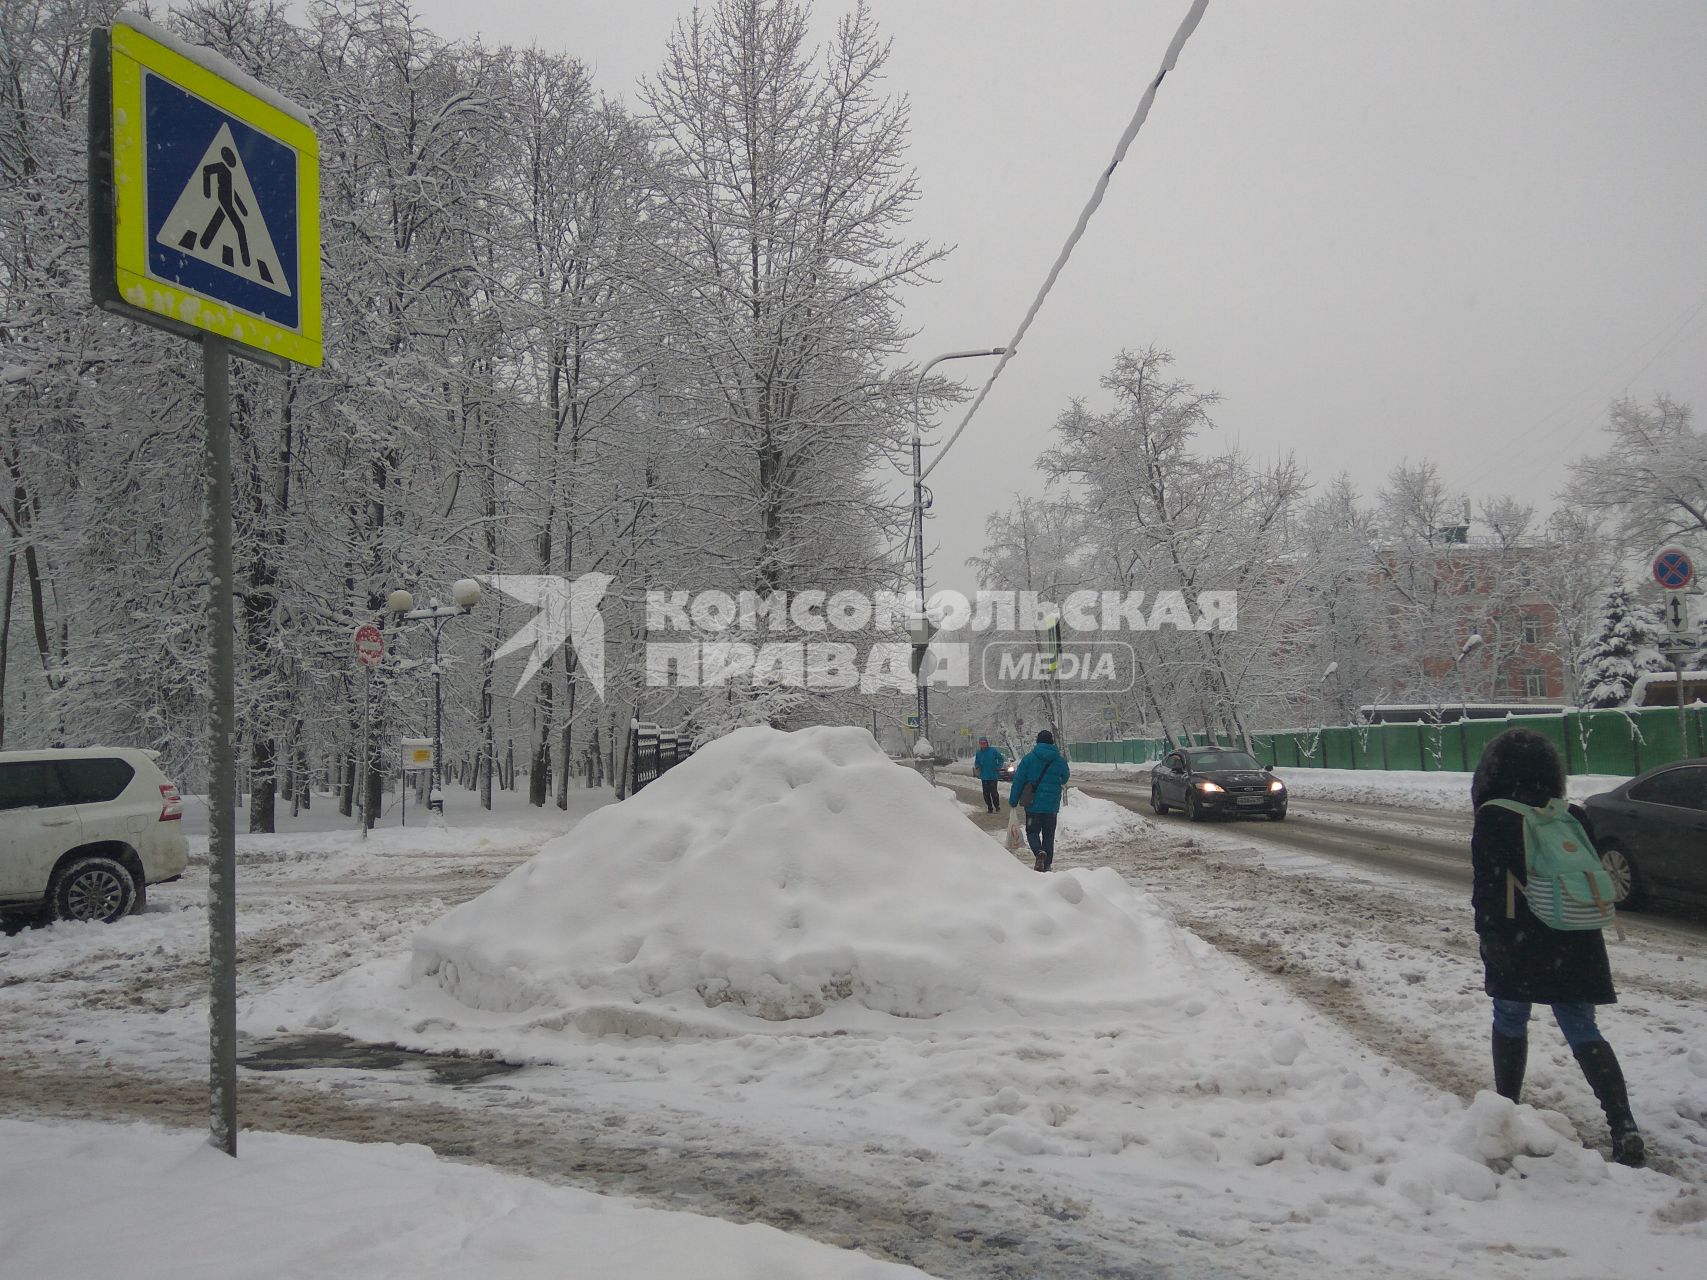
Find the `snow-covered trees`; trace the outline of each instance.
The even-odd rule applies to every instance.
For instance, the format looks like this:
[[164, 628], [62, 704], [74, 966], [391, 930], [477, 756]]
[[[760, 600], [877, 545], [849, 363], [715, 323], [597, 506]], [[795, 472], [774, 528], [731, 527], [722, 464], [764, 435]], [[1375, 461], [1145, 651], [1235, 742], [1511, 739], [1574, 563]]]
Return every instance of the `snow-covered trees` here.
[[807, 6], [792, 0], [722, 0], [683, 19], [672, 35], [662, 69], [643, 91], [660, 158], [660, 207], [650, 244], [659, 267], [648, 279], [665, 288], [655, 297], [679, 391], [669, 408], [718, 490], [742, 495], [736, 504], [707, 512], [707, 547], [722, 559], [731, 588], [776, 589], [871, 587], [882, 577], [896, 509], [876, 499], [871, 468], [895, 442], [909, 383], [890, 365], [903, 341], [898, 292], [918, 282], [938, 253], [903, 236], [916, 185], [904, 161], [905, 107], [880, 92], [888, 52], [863, 4], [841, 22], [819, 68], [806, 43]]
[[1692, 409], [1661, 394], [1648, 406], [1627, 398], [1613, 403], [1606, 428], [1611, 444], [1605, 452], [1575, 461], [1564, 498], [1571, 506], [1610, 517], [1621, 550], [1641, 557], [1674, 538], [1707, 539], [1707, 436], [1694, 427]]
[[[312, 108], [320, 131], [327, 363], [319, 372], [236, 369], [233, 390], [243, 748], [257, 828], [271, 825], [270, 796], [302, 794], [307, 777], [355, 791], [362, 720], [349, 636], [363, 622], [388, 630], [388, 658], [374, 676], [376, 767], [392, 757], [396, 736], [429, 730], [431, 636], [385, 612], [392, 588], [442, 599], [454, 578], [490, 573], [609, 574], [603, 697], [593, 697], [570, 649], [522, 691], [489, 657], [528, 618], [500, 593], [443, 632], [446, 770], [486, 790], [521, 766], [539, 803], [579, 765], [620, 780], [629, 718], [685, 719], [702, 692], [645, 687], [646, 588], [784, 589], [889, 586], [897, 514], [872, 477], [905, 424], [898, 291], [919, 281], [934, 253], [901, 235], [914, 187], [903, 156], [905, 109], [879, 89], [887, 51], [863, 8], [843, 22], [821, 60], [805, 43], [805, 7], [790, 0], [722, 4], [683, 23], [638, 116], [603, 98], [573, 57], [445, 44], [401, 0], [317, 0], [301, 11], [272, 0], [190, 0], [162, 20]], [[116, 12], [116, 0], [24, 0], [0, 6], [0, 534], [0, 734], [22, 742], [124, 741], [165, 750], [170, 771], [194, 785], [203, 748], [199, 398], [190, 349], [88, 306], [83, 209], [87, 31]]]
[[[1119, 720], [1171, 734], [1187, 729], [1236, 735], [1250, 729], [1354, 722], [1365, 704], [1406, 703], [1445, 712], [1462, 701], [1530, 702], [1573, 696], [1579, 660], [1619, 563], [1595, 513], [1572, 506], [1541, 522], [1532, 505], [1505, 494], [1471, 497], [1451, 491], [1429, 459], [1400, 462], [1371, 503], [1342, 475], [1312, 493], [1300, 468], [1288, 457], [1260, 466], [1234, 452], [1204, 450], [1214, 398], [1171, 376], [1167, 354], [1153, 350], [1121, 356], [1102, 384], [1114, 407], [1098, 411], [1077, 400], [1063, 412], [1038, 465], [1060, 485], [1053, 501], [1024, 503], [991, 521], [982, 585], [1102, 592], [1230, 590], [1238, 593], [1238, 629], [1135, 629], [1120, 635], [1139, 655], [1132, 692], [1112, 700]], [[1040, 530], [1069, 529], [1051, 548], [1039, 573]]]
[[1606, 595], [1597, 633], [1583, 652], [1581, 675], [1581, 705], [1593, 708], [1621, 707], [1628, 699], [1643, 670], [1638, 651], [1649, 641], [1651, 628], [1640, 616], [1628, 590], [1619, 586]]
[[1200, 592], [1234, 592], [1239, 598], [1238, 630], [1187, 625], [1076, 634], [1069, 640], [1114, 640], [1131, 645], [1136, 658], [1132, 691], [1124, 697], [1125, 721], [1135, 724], [1151, 713], [1167, 733], [1190, 727], [1240, 735], [1258, 721], [1276, 717], [1293, 681], [1275, 679], [1275, 655], [1293, 646], [1304, 623], [1304, 599], [1291, 566], [1289, 523], [1305, 488], [1302, 473], [1290, 457], [1259, 466], [1232, 449], [1213, 454], [1201, 449], [1200, 438], [1214, 426], [1208, 412], [1218, 397], [1172, 376], [1170, 354], [1154, 348], [1120, 354], [1102, 384], [1114, 407], [1101, 413], [1076, 400], [1058, 417], [1054, 441], [1037, 464], [1055, 484], [1057, 495], [1044, 504], [1028, 503], [990, 522], [992, 541], [983, 559], [981, 586], [1044, 593], [1076, 590], [1195, 599]]

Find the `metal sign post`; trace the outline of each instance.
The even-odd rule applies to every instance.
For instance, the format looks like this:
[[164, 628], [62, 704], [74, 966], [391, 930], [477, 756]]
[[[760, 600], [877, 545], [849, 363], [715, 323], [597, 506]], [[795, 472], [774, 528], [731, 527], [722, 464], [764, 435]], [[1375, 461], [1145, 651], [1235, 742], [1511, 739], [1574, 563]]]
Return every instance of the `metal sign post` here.
[[402, 762], [402, 772], [400, 825], [406, 825], [406, 800], [411, 774], [435, 772], [437, 756], [434, 738], [402, 738], [400, 742]]
[[1679, 719], [1681, 749], [1684, 757], [1690, 756], [1687, 713], [1685, 707], [1685, 686], [1684, 675], [1687, 657], [1695, 648], [1694, 638], [1689, 633], [1690, 615], [1687, 598], [1680, 591], [1669, 594], [1663, 610], [1666, 621], [1666, 630], [1659, 642], [1659, 647], [1672, 663], [1676, 679], [1676, 697]]
[[210, 705], [209, 883], [207, 900], [210, 970], [210, 1142], [234, 1156], [236, 1143], [236, 1072], [235, 807], [236, 779], [234, 561], [227, 343], [211, 334], [202, 343], [206, 429], [206, 525], [212, 554], [208, 600]]
[[1684, 758], [1690, 754], [1684, 680], [1685, 656], [1695, 647], [1689, 630], [1690, 613], [1686, 594], [1695, 579], [1695, 567], [1688, 552], [1677, 546], [1667, 546], [1657, 553], [1652, 564], [1652, 574], [1655, 581], [1668, 595], [1662, 610], [1665, 630], [1659, 646], [1671, 660], [1676, 676], [1676, 696], [1680, 734], [1680, 750]]
[[206, 440], [206, 528], [209, 544], [209, 767], [210, 1143], [236, 1154], [235, 867], [236, 776], [234, 567], [228, 359], [233, 352], [275, 368], [322, 364], [317, 138], [305, 112], [240, 73], [211, 51], [190, 47], [145, 20], [122, 14], [111, 27], [92, 30], [88, 131], [90, 290], [97, 307], [202, 343]]

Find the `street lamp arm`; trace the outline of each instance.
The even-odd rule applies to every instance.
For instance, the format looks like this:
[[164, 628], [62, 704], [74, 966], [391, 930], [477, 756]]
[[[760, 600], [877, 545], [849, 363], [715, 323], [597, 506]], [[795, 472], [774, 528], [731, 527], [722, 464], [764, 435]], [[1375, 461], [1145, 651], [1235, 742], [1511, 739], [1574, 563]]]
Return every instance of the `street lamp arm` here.
[[922, 392], [922, 383], [929, 372], [935, 365], [949, 360], [1004, 355], [1008, 349], [1003, 347], [996, 348], [950, 352], [935, 356], [922, 367], [916, 377], [913, 392], [914, 412], [912, 438], [917, 441], [920, 433], [920, 421], [919, 404]]
[[[925, 594], [924, 512], [925, 508], [922, 462], [922, 408], [920, 403], [923, 379], [935, 365], [949, 360], [990, 356], [1007, 357], [1009, 348], [997, 347], [944, 353], [926, 362], [915, 378], [910, 449], [912, 477], [912, 534], [917, 608], [924, 609]], [[915, 746], [929, 743], [929, 672], [924, 663], [928, 655], [929, 634], [925, 632], [922, 643], [914, 643], [917, 712], [919, 723], [919, 739]], [[926, 763], [926, 777], [934, 783], [934, 764]]]

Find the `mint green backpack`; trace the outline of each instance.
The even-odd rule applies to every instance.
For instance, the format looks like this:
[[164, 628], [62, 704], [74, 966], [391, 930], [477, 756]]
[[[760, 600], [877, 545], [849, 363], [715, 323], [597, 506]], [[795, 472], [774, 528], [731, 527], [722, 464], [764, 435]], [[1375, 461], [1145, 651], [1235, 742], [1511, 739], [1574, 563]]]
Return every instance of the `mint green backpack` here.
[[1515, 917], [1515, 891], [1522, 890], [1531, 912], [1549, 928], [1568, 931], [1597, 930], [1616, 925], [1614, 909], [1616, 887], [1579, 822], [1571, 814], [1564, 798], [1556, 798], [1538, 809], [1512, 800], [1494, 799], [1484, 803], [1518, 813], [1524, 820], [1526, 879], [1521, 885], [1509, 872], [1507, 878], [1507, 918]]

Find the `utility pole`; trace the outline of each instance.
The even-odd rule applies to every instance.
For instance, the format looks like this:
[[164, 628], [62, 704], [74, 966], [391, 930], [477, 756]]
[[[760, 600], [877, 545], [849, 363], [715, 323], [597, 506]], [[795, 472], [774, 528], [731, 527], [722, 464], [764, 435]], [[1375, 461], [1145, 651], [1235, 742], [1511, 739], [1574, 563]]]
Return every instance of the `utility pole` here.
[[[951, 352], [935, 356], [921, 368], [915, 380], [911, 434], [912, 501], [912, 533], [914, 557], [914, 583], [919, 613], [918, 625], [910, 628], [913, 651], [913, 670], [917, 683], [916, 704], [920, 739], [929, 744], [928, 648], [930, 635], [934, 630], [923, 616], [925, 594], [924, 513], [929, 504], [923, 480], [921, 424], [922, 418], [921, 398], [923, 379], [935, 365], [949, 360], [1004, 355], [1007, 348], [997, 348]], [[927, 765], [927, 776], [934, 778], [934, 766]]]

